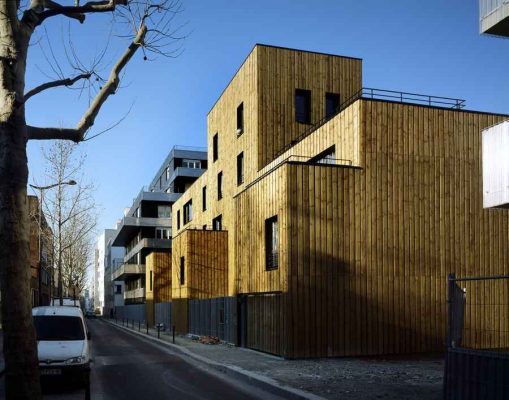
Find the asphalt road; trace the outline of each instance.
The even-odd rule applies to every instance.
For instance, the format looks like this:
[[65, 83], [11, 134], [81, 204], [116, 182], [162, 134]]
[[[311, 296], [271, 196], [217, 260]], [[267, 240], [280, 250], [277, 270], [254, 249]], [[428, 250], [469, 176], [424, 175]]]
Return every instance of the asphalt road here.
[[[88, 320], [92, 341], [91, 396], [93, 400], [118, 400], [171, 399], [177, 400], [216, 399], [279, 399], [279, 398], [250, 385], [229, 379], [208, 368], [184, 359], [169, 349], [124, 331], [99, 320]], [[84, 390], [67, 391], [53, 390], [52, 393], [46, 393], [43, 399], [84, 399]], [[0, 397], [3, 393], [3, 379], [0, 379]]]

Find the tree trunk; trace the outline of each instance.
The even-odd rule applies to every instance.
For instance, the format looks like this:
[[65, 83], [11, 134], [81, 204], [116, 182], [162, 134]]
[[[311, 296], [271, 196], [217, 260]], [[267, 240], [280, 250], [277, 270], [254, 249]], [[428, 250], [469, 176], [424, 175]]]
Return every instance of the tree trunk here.
[[[29, 249], [29, 217], [26, 187], [28, 176], [27, 157], [26, 153], [27, 133], [24, 110], [19, 101], [23, 95], [27, 45], [29, 41], [13, 29], [13, 25], [3, 21], [0, 25], [0, 39], [2, 43], [0, 50], [0, 282], [3, 335], [3, 348], [6, 368], [5, 379], [6, 399], [37, 399], [41, 397], [40, 389], [36, 340], [31, 311]], [[13, 3], [5, 2], [0, 4], [1, 11], [7, 13], [13, 10], [6, 9]]]

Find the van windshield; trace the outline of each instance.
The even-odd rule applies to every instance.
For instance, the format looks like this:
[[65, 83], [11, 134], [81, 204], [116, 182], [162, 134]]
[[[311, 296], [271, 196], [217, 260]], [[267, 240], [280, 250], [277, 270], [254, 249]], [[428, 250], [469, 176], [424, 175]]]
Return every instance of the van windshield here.
[[34, 323], [38, 341], [51, 341], [84, 340], [84, 332], [81, 318], [70, 316], [34, 316]]

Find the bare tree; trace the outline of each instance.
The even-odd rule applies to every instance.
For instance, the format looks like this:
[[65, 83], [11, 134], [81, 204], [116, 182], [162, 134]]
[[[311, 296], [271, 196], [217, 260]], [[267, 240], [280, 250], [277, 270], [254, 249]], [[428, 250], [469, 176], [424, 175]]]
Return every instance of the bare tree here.
[[[75, 277], [78, 270], [77, 266], [78, 259], [82, 262], [82, 250], [77, 247], [89, 245], [90, 236], [96, 225], [95, 205], [93, 197], [94, 186], [86, 182], [83, 173], [85, 158], [83, 154], [76, 153], [77, 145], [71, 142], [57, 141], [51, 146], [50, 150], [43, 153], [47, 163], [46, 176], [51, 180], [55, 180], [56, 187], [44, 197], [44, 207], [46, 216], [52, 228], [54, 248], [55, 274], [58, 285], [57, 294], [60, 300], [62, 306], [64, 291], [73, 281], [82, 278]], [[79, 182], [74, 186], [64, 185], [68, 181]]]
[[[62, 139], [78, 143], [87, 139], [87, 135], [104, 103], [119, 87], [121, 75], [129, 62], [138, 50], [142, 49], [146, 60], [149, 53], [156, 55], [175, 56], [175, 49], [169, 51], [167, 47], [179, 40], [172, 26], [172, 21], [181, 8], [179, 2], [174, 0], [93, 0], [82, 3], [78, 0], [62, 0], [63, 5], [53, 0], [0, 0], [0, 267], [0, 289], [2, 296], [2, 316], [4, 335], [3, 345], [6, 368], [6, 398], [27, 399], [37, 399], [41, 397], [40, 390], [36, 342], [33, 326], [29, 296], [29, 240], [27, 194], [28, 165], [26, 148], [28, 140], [47, 139]], [[26, 123], [25, 112], [27, 100], [52, 88], [72, 85], [95, 76], [95, 71], [78, 71], [72, 76], [44, 83], [30, 90], [25, 90], [27, 58], [34, 34], [42, 26], [61, 16], [85, 23], [88, 16], [98, 13], [110, 13], [118, 24], [125, 29], [125, 34], [120, 36], [128, 41], [126, 49], [113, 66], [107, 79], [103, 82], [78, 123], [72, 128], [30, 126]]]

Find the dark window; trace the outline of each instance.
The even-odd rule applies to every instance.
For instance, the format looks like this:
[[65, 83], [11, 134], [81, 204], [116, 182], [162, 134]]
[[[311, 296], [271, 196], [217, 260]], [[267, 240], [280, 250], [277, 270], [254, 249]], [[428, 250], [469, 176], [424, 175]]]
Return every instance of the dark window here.
[[220, 215], [218, 216], [212, 220], [212, 226], [213, 230], [218, 231], [222, 230], [222, 215]]
[[326, 118], [330, 118], [331, 117], [339, 110], [340, 102], [340, 95], [336, 93], [326, 93], [325, 114]]
[[217, 180], [217, 192], [218, 200], [222, 199], [223, 195], [223, 173], [222, 171], [218, 173]]
[[220, 309], [219, 312], [219, 324], [224, 324], [225, 320], [225, 316], [224, 309]]
[[180, 210], [178, 210], [177, 213], [177, 229], [180, 229]]
[[189, 223], [192, 219], [192, 200], [189, 200], [184, 206], [184, 224], [185, 224]]
[[38, 342], [41, 340], [46, 341], [61, 341], [84, 340], [84, 331], [81, 319], [82, 318], [69, 316], [34, 316], [34, 323]]
[[275, 216], [270, 218], [265, 221], [265, 235], [266, 269], [269, 270], [278, 268], [278, 256], [279, 240], [278, 223], [277, 216]]
[[309, 160], [310, 163], [327, 164], [336, 164], [336, 160], [335, 145], [331, 146], [331, 147], [314, 157]]
[[311, 124], [311, 91], [307, 90], [300, 89], [296, 89], [295, 94], [295, 118], [296, 122], [307, 124]]
[[115, 285], [116, 287], [116, 292], [114, 293], [118, 294], [121, 294], [122, 292], [122, 286], [120, 285]]
[[238, 136], [242, 134], [244, 130], [244, 107], [242, 102], [238, 107], [237, 110], [237, 134]]
[[244, 156], [242, 151], [237, 157], [237, 184], [239, 185], [243, 183], [244, 181]]
[[183, 285], [184, 285], [185, 281], [185, 257], [181, 257], [180, 260], [180, 284]]
[[207, 230], [207, 225], [203, 225], [203, 230]]
[[202, 210], [205, 211], [206, 211], [207, 207], [206, 202], [206, 187], [205, 185], [202, 189]]
[[149, 284], [150, 291], [154, 290], [153, 289], [153, 271], [150, 271]]
[[213, 161], [216, 161], [218, 158], [218, 133], [216, 133], [213, 137]]

